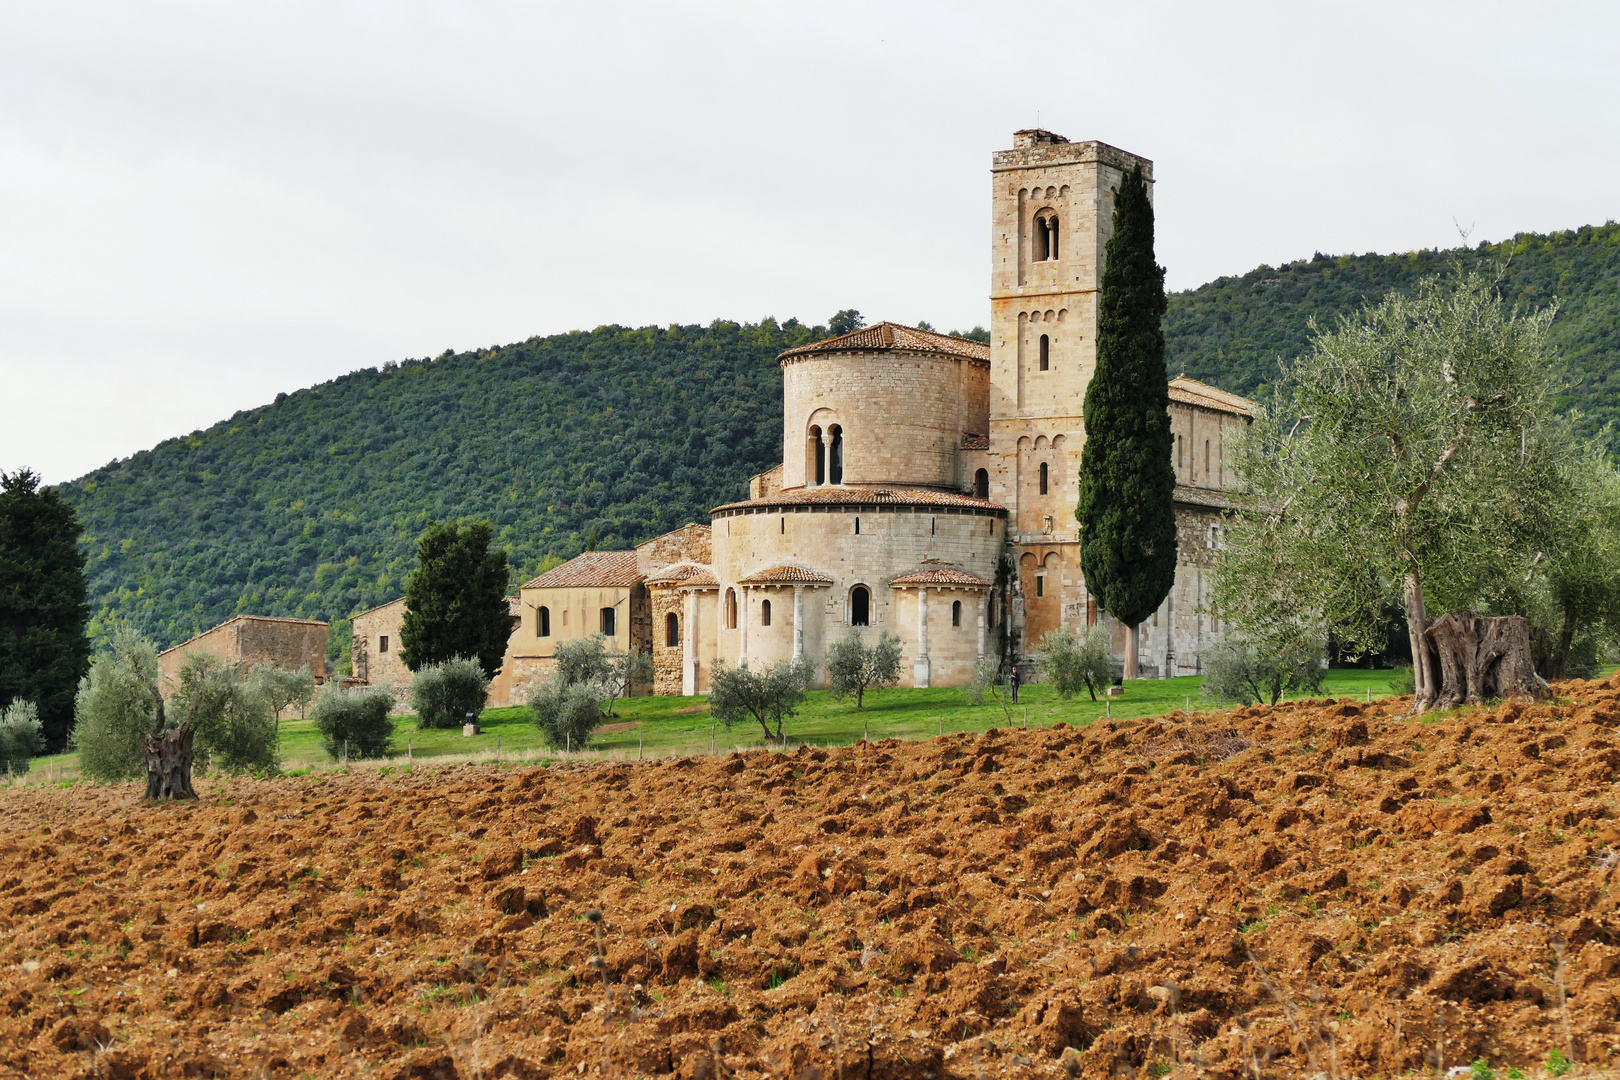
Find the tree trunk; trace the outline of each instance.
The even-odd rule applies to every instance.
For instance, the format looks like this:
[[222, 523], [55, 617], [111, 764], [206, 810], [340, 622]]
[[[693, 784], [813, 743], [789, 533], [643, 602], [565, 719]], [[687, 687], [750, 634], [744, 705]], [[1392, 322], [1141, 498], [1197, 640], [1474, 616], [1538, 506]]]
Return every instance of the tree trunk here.
[[1566, 608], [1559, 637], [1550, 665], [1551, 669], [1548, 674], [1549, 682], [1563, 679], [1572, 642], [1574, 629], [1574, 614]]
[[1139, 623], [1126, 626], [1126, 641], [1123, 680], [1134, 680], [1139, 678]]
[[1437, 689], [1433, 657], [1426, 637], [1427, 623], [1422, 584], [1415, 573], [1409, 573], [1405, 581], [1404, 596], [1413, 661], [1414, 692], [1413, 713], [1420, 713], [1427, 710], [1435, 700]]
[[178, 728], [147, 736], [144, 745], [144, 758], [148, 778], [146, 798], [153, 799], [197, 798], [191, 780], [194, 729], [189, 722]]
[[1461, 704], [1480, 705], [1486, 697], [1539, 699], [1547, 695], [1546, 685], [1534, 671], [1527, 620], [1520, 616], [1487, 618], [1468, 611], [1448, 613], [1426, 629], [1426, 641], [1438, 655], [1442, 679], [1431, 705], [1435, 708], [1451, 708]]

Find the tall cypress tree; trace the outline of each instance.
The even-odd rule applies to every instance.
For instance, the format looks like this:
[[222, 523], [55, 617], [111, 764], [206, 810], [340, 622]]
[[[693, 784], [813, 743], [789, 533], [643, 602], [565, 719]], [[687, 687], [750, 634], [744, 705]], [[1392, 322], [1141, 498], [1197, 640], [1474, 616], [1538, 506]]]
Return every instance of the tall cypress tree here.
[[1087, 588], [1109, 614], [1128, 626], [1126, 676], [1136, 677], [1138, 625], [1162, 603], [1174, 582], [1177, 540], [1173, 501], [1176, 480], [1171, 461], [1172, 444], [1162, 322], [1167, 307], [1163, 271], [1154, 259], [1154, 215], [1140, 165], [1123, 179], [1116, 196], [1100, 289], [1096, 368], [1087, 390], [1084, 407], [1086, 439], [1081, 462], [1077, 511], [1081, 538], [1081, 562]]
[[512, 625], [506, 593], [508, 578], [508, 552], [504, 549], [490, 550], [493, 532], [489, 522], [477, 521], [464, 524], [431, 522], [418, 541], [418, 567], [408, 576], [405, 587], [406, 608], [400, 633], [401, 659], [413, 672], [424, 665], [462, 657], [476, 658], [487, 676], [493, 677], [502, 664]]
[[36, 704], [47, 747], [52, 753], [64, 749], [72, 725], [77, 684], [89, 667], [90, 646], [86, 633], [89, 610], [86, 600], [85, 558], [77, 545], [82, 530], [74, 510], [52, 489], [39, 490], [39, 477], [27, 469], [11, 474], [0, 473], [0, 710], [17, 698]]

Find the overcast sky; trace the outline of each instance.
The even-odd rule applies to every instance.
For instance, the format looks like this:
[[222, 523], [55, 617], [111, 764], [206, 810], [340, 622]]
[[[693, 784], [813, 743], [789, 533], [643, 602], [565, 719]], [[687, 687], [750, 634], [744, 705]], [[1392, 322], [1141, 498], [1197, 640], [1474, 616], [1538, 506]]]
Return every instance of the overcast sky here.
[[0, 7], [0, 470], [30, 466], [54, 483], [312, 383], [386, 361], [600, 325], [828, 317], [837, 308], [953, 330], [988, 320], [989, 156], [1036, 123], [1075, 140], [1099, 139], [1155, 159], [1159, 256], [1175, 289], [1303, 256], [1456, 245], [1458, 221], [1479, 241], [1620, 217], [1620, 4], [1490, 3], [873, 3], [157, 3], [53, 1]]

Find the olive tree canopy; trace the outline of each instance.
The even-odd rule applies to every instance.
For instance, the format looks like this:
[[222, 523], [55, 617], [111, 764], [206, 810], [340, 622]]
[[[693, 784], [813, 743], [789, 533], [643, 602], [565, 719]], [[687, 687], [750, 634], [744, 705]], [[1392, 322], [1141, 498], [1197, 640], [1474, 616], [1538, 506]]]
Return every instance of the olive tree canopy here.
[[[1449, 283], [1426, 279], [1409, 295], [1393, 295], [1314, 338], [1311, 351], [1283, 369], [1276, 391], [1234, 448], [1241, 507], [1228, 528], [1211, 599], [1223, 618], [1257, 639], [1288, 637], [1299, 620], [1322, 620], [1346, 652], [1375, 652], [1387, 638], [1389, 605], [1404, 605], [1412, 637], [1417, 710], [1428, 708], [1442, 696], [1437, 666], [1451, 672], [1456, 655], [1441, 641], [1472, 632], [1476, 643], [1511, 668], [1458, 672], [1446, 698], [1479, 697], [1478, 675], [1494, 676], [1503, 692], [1536, 692], [1524, 620], [1476, 620], [1470, 608], [1511, 608], [1515, 588], [1544, 556], [1564, 504], [1564, 478], [1572, 444], [1553, 414], [1547, 332], [1553, 309], [1528, 314], [1504, 309], [1489, 276], [1469, 274]], [[1428, 612], [1450, 610], [1457, 618], [1432, 627]], [[1513, 643], [1486, 641], [1493, 634]]]

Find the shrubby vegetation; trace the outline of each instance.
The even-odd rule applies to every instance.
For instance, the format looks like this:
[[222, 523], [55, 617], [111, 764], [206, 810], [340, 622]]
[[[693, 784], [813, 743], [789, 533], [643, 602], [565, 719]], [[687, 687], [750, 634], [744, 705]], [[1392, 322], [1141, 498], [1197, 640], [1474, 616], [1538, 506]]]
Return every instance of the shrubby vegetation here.
[[418, 728], [460, 728], [468, 714], [478, 715], [485, 706], [490, 681], [477, 661], [463, 656], [440, 663], [427, 665], [417, 671], [410, 687], [412, 705], [418, 719]]
[[249, 680], [270, 706], [279, 722], [283, 712], [295, 705], [300, 709], [300, 717], [315, 696], [316, 686], [313, 674], [307, 665], [295, 671], [266, 663], [254, 666], [249, 673]]
[[1327, 673], [1326, 652], [1321, 640], [1312, 641], [1302, 636], [1287, 643], [1275, 638], [1261, 645], [1239, 633], [1229, 633], [1215, 646], [1205, 648], [1200, 654], [1203, 670], [1202, 697], [1215, 702], [1260, 703], [1277, 704], [1285, 694], [1304, 695], [1320, 693]]
[[1110, 633], [1101, 626], [1092, 626], [1080, 637], [1064, 626], [1045, 634], [1036, 647], [1042, 681], [1050, 683], [1062, 701], [1070, 700], [1082, 689], [1088, 690], [1092, 701], [1096, 701], [1098, 687], [1106, 689], [1112, 682], [1115, 674]]
[[0, 778], [10, 775], [22, 775], [28, 772], [31, 758], [42, 752], [45, 744], [37, 709], [33, 703], [19, 698], [12, 701], [0, 714]]
[[528, 702], [532, 718], [547, 745], [554, 749], [575, 750], [585, 748], [593, 731], [613, 712], [613, 703], [633, 687], [653, 680], [652, 658], [643, 652], [618, 653], [609, 650], [609, 639], [599, 634], [563, 643], [555, 650], [556, 664], [552, 676], [535, 687]]
[[860, 628], [851, 627], [848, 636], [828, 647], [825, 663], [829, 689], [835, 699], [841, 700], [853, 695], [856, 699], [858, 709], [863, 707], [864, 693], [870, 689], [897, 684], [900, 675], [901, 640], [888, 630], [881, 631], [876, 641], [868, 644]]
[[263, 681], [256, 682], [238, 665], [226, 664], [207, 654], [188, 656], [180, 671], [179, 685], [168, 706], [169, 713], [183, 722], [188, 721], [196, 728], [194, 744], [198, 766], [204, 770], [216, 768], [228, 772], [273, 771], [279, 768], [277, 721], [271, 702], [259, 691]]
[[385, 687], [358, 687], [346, 689], [336, 682], [328, 682], [314, 705], [313, 719], [322, 736], [324, 750], [335, 760], [347, 758], [378, 758], [387, 756], [396, 723], [390, 715], [394, 702], [392, 689]]
[[69, 745], [78, 753], [81, 774], [91, 779], [109, 783], [143, 776], [143, 739], [154, 729], [157, 707], [155, 692], [159, 673], [156, 648], [134, 630], [124, 629], [114, 634], [111, 648], [97, 655], [80, 684], [76, 698], [75, 725]]
[[796, 714], [797, 706], [805, 702], [807, 686], [814, 673], [814, 666], [807, 661], [785, 659], [761, 672], [751, 671], [746, 665], [732, 666], [717, 662], [711, 672], [710, 711], [729, 731], [735, 723], [752, 719], [760, 724], [767, 740], [783, 740], [785, 720]]

